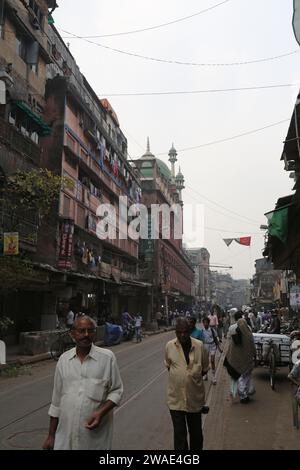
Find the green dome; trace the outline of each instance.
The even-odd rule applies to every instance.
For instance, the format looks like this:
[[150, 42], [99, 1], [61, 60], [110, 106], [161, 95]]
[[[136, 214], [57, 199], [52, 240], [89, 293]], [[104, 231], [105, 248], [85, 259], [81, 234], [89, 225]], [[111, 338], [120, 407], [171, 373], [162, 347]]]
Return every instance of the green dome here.
[[146, 178], [153, 178], [153, 165], [151, 161], [143, 161], [141, 164], [140, 171], [141, 175]]
[[170, 182], [172, 181], [172, 175], [171, 171], [167, 165], [166, 163], [161, 160], [156, 158], [156, 161], [162, 175]]

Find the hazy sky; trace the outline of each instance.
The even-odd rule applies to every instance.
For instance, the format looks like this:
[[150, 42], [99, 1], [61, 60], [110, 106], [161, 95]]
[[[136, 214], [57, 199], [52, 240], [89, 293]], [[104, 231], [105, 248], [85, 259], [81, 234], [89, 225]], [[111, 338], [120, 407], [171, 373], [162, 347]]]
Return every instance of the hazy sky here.
[[[191, 15], [195, 16], [180, 22], [140, 33], [90, 39], [102, 45], [132, 53], [165, 60], [204, 64], [233, 64], [278, 56], [294, 51], [298, 52], [285, 57], [251, 64], [200, 66], [173, 64], [147, 60], [115, 52], [79, 39], [65, 39], [81, 70], [101, 98], [116, 93], [132, 93], [203, 90], [294, 84], [298, 86], [255, 90], [191, 94], [108, 97], [117, 113], [123, 131], [129, 141], [129, 154], [132, 159], [140, 157], [145, 151], [147, 135], [150, 139], [151, 151], [167, 162], [167, 154], [173, 141], [178, 153], [179, 162], [186, 181], [186, 188], [183, 193], [185, 204], [205, 204], [205, 229], [203, 242], [200, 227], [198, 236], [189, 246], [205, 245], [210, 252], [212, 264], [226, 264], [234, 267], [229, 271], [235, 279], [251, 277], [254, 272], [254, 260], [261, 257], [264, 239], [259, 225], [266, 223], [265, 212], [273, 209], [278, 197], [291, 194], [293, 183], [280, 160], [283, 145], [300, 83], [300, 48], [295, 40], [292, 27], [293, 0], [190, 0], [185, 2], [178, 0], [58, 0], [59, 7], [54, 13], [55, 23], [62, 36], [66, 36], [62, 29], [80, 36], [103, 35], [143, 29], [173, 21]], [[222, 239], [252, 235], [252, 248], [233, 244], [228, 249]], [[284, 120], [288, 121], [259, 132], [229, 141], [208, 146], [204, 145], [273, 124]], [[186, 235], [190, 233], [191, 221], [189, 217], [185, 220]], [[219, 3], [224, 3], [200, 15], [195, 14]], [[193, 150], [179, 150], [199, 146]]]

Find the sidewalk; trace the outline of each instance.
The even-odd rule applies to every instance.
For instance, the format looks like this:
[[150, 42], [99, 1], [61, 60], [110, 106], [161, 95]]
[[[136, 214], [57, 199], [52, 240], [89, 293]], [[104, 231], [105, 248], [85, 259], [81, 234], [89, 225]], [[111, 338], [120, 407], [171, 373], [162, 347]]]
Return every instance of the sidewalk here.
[[204, 424], [205, 450], [300, 450], [300, 431], [295, 428], [292, 423], [292, 406], [290, 385], [286, 377], [288, 373], [288, 368], [279, 368], [277, 372], [277, 379], [275, 391], [270, 388], [268, 370], [263, 368], [254, 368], [253, 375], [256, 392], [247, 406], [240, 403], [238, 398], [232, 401], [229, 395], [229, 384], [230, 380], [227, 372], [221, 361], [218, 368], [217, 379], [217, 386], [210, 389], [208, 403], [210, 407], [210, 412], [207, 416]]
[[[41, 362], [52, 358], [50, 352], [34, 355], [35, 356], [29, 355], [22, 355], [18, 353], [19, 349], [18, 344], [13, 346], [8, 346], [6, 352], [6, 365], [0, 365], [0, 372], [14, 366], [19, 366]], [[169, 327], [164, 327], [154, 331], [143, 331], [143, 336], [145, 337], [163, 333], [174, 330], [175, 329], [174, 325]], [[98, 346], [102, 347], [106, 347], [103, 340], [95, 343]], [[128, 343], [129, 345], [132, 341], [124, 341], [124, 344]]]

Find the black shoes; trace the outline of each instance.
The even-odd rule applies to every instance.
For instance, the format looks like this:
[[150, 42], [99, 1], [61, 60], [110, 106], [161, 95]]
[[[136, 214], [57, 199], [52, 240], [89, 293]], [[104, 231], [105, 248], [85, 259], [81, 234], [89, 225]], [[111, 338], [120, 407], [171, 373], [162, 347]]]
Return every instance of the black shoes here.
[[249, 397], [245, 397], [247, 398], [240, 399], [240, 403], [245, 404], [249, 403], [250, 402], [250, 398]]
[[204, 414], [208, 414], [209, 412], [209, 407], [207, 406], [203, 406], [201, 410], [201, 413]]

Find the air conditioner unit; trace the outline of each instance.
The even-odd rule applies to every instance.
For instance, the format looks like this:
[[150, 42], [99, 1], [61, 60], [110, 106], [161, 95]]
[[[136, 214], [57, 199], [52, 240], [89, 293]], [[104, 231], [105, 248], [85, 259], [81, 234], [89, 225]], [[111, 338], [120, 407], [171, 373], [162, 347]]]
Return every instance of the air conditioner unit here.
[[12, 77], [6, 72], [2, 70], [0, 70], [0, 80], [4, 81], [4, 82], [8, 88], [9, 87], [13, 86], [14, 82]]

